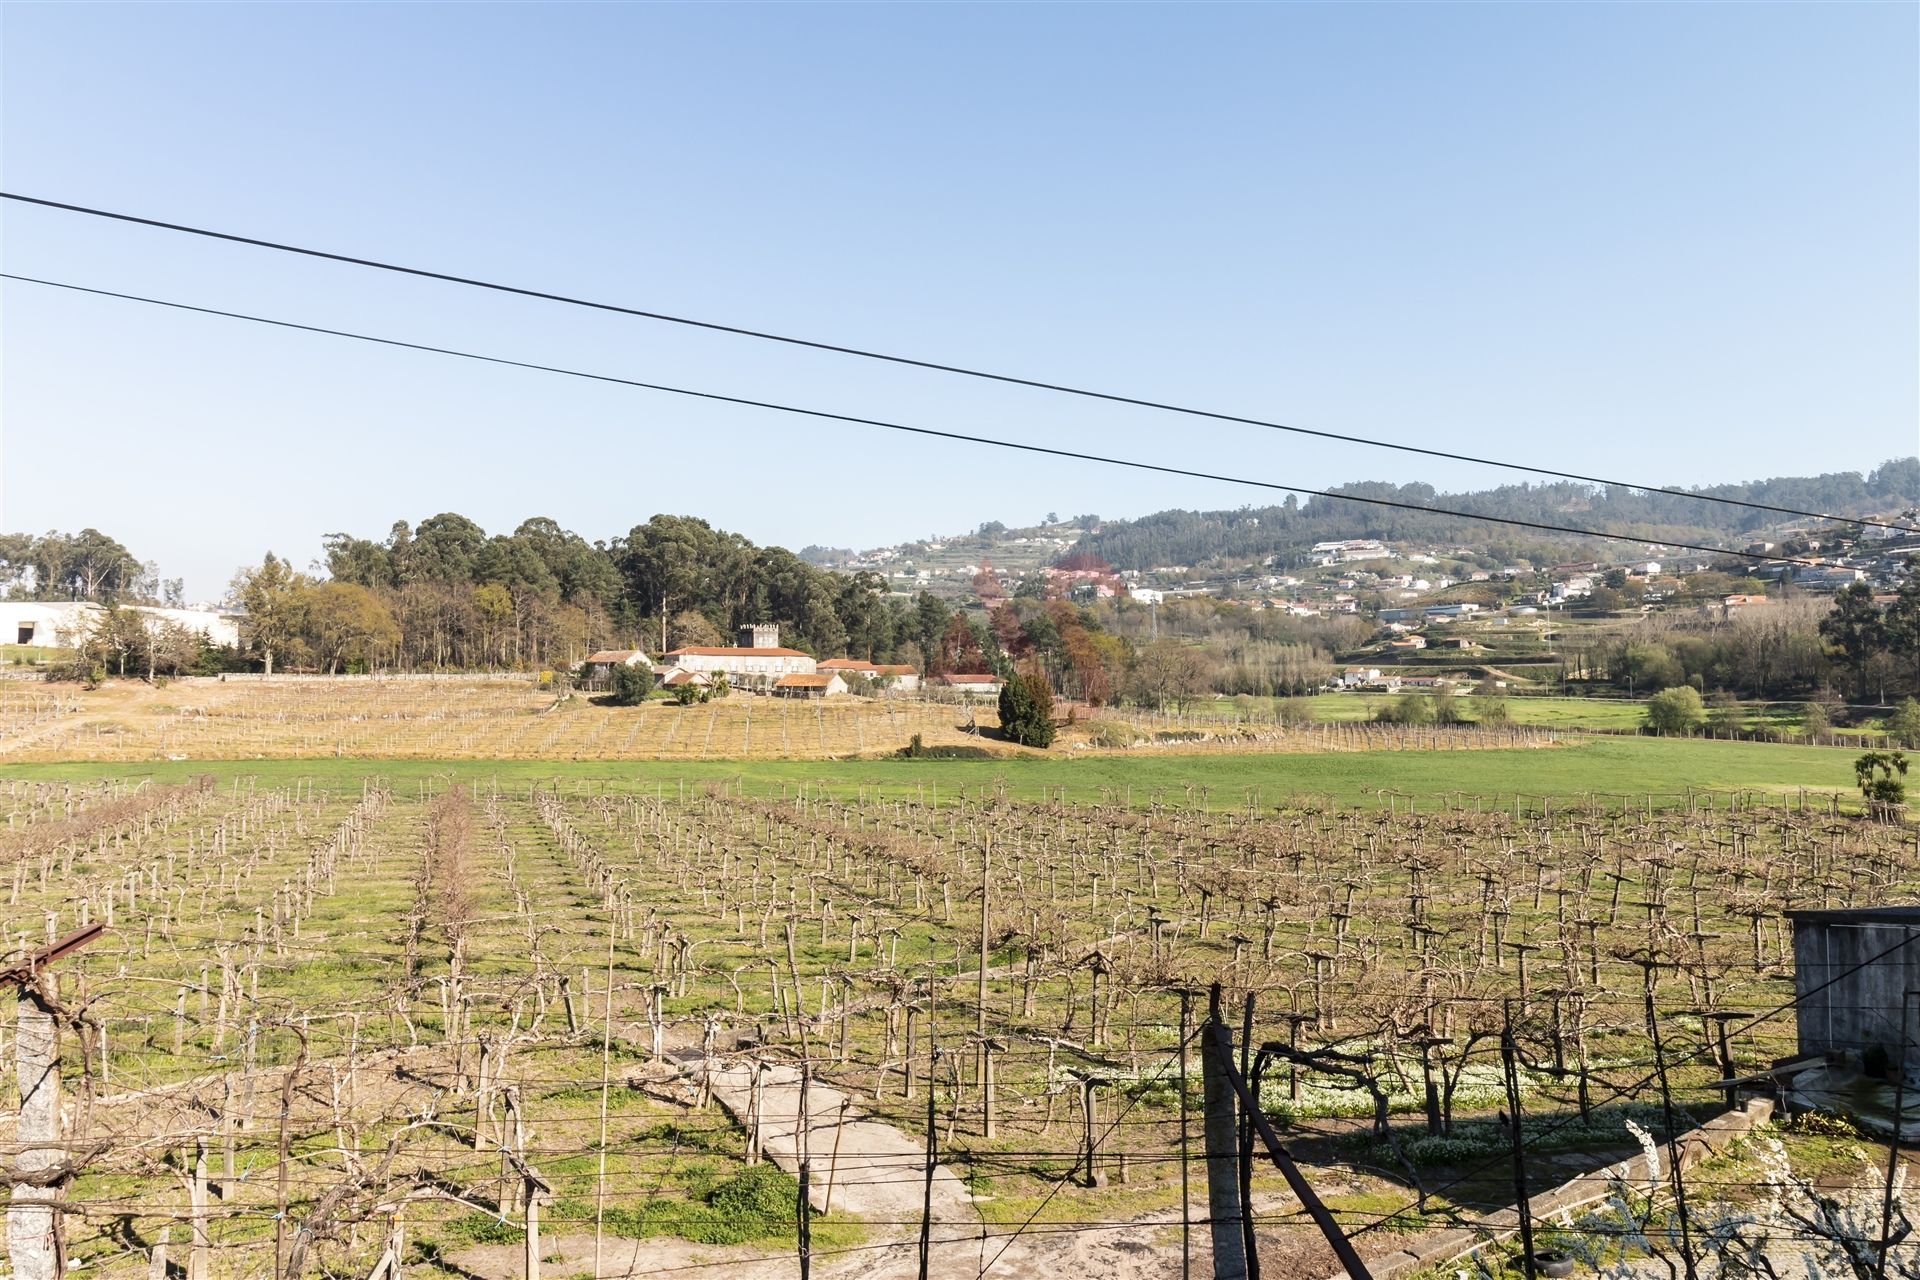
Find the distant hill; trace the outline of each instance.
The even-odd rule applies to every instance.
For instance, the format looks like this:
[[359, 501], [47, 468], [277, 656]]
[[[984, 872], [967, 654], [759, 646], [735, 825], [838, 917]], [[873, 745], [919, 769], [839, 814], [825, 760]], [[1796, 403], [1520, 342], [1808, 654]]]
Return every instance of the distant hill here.
[[[1443, 515], [1317, 497], [1301, 504], [1291, 497], [1279, 505], [1210, 511], [1169, 510], [1130, 520], [1107, 521], [1085, 534], [1072, 550], [1096, 556], [1119, 569], [1250, 564], [1278, 556], [1284, 561], [1318, 541], [1363, 538], [1450, 544], [1479, 550], [1492, 559], [1552, 559], [1590, 551], [1604, 557], [1604, 540], [1539, 533]], [[1331, 492], [1608, 531], [1651, 542], [1679, 541], [1735, 546], [1771, 531], [1809, 524], [1771, 513], [1620, 487], [1591, 486], [1570, 482], [1513, 485], [1464, 493], [1439, 493], [1430, 485], [1365, 482], [1344, 485]], [[1892, 512], [1920, 504], [1920, 457], [1892, 459], [1865, 476], [1855, 471], [1693, 488], [1690, 492], [1856, 517]]]

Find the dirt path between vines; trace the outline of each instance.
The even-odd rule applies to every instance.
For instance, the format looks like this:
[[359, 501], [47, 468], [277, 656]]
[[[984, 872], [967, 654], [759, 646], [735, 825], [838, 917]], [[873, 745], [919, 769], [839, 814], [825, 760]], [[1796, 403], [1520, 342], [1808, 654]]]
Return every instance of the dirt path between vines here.
[[[815, 1250], [810, 1267], [822, 1280], [912, 1280], [919, 1271], [919, 1231], [926, 1188], [925, 1147], [910, 1134], [866, 1115], [838, 1089], [810, 1081], [806, 1133], [812, 1169], [811, 1204], [824, 1211], [830, 1198], [833, 1221], [858, 1220], [869, 1227], [868, 1242], [839, 1250]], [[1029, 1226], [983, 1222], [963, 1181], [947, 1166], [937, 1165], [932, 1182], [928, 1276], [933, 1280], [978, 1280], [982, 1277], [1062, 1277], [1066, 1280], [1160, 1280], [1181, 1272], [1180, 1208], [1176, 1205], [1115, 1220], [1036, 1222]], [[592, 1232], [549, 1230], [542, 1237], [543, 1274], [564, 1279], [712, 1274], [728, 1280], [789, 1280], [799, 1272], [794, 1253], [770, 1255], [764, 1248], [709, 1246], [671, 1239], [604, 1238], [596, 1273]], [[769, 1160], [789, 1172], [797, 1172], [800, 1141], [798, 1068], [749, 1058], [713, 1059], [710, 1076], [714, 1098], [744, 1126], [749, 1126], [755, 1071], [765, 1072], [761, 1087], [762, 1141]], [[1332, 1252], [1311, 1228], [1283, 1227], [1260, 1232], [1264, 1273], [1289, 1276], [1323, 1274], [1333, 1268]], [[450, 1252], [448, 1261], [481, 1280], [509, 1280], [522, 1274], [522, 1249], [514, 1246], [479, 1246]], [[1191, 1275], [1211, 1276], [1203, 1188], [1196, 1169]], [[1299, 1208], [1290, 1194], [1257, 1195], [1256, 1213], [1269, 1214]], [[1049, 1206], [1055, 1218], [1073, 1218], [1070, 1187]], [[692, 1081], [698, 1080], [701, 1059], [692, 1055], [681, 1063]], [[1377, 1241], [1382, 1252], [1397, 1247], [1392, 1236]]]

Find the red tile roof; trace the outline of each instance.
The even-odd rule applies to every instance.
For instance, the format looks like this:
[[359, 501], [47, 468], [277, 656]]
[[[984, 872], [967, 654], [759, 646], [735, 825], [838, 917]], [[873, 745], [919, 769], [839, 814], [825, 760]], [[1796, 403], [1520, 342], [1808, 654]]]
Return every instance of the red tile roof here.
[[673, 650], [662, 656], [669, 658], [682, 655], [703, 656], [772, 657], [808, 657], [803, 652], [789, 648], [769, 647], [718, 647], [692, 646]]
[[828, 659], [816, 664], [822, 670], [851, 671], [886, 670], [873, 663], [849, 659]]
[[776, 681], [774, 687], [796, 687], [827, 688], [834, 677], [832, 673], [826, 674], [786, 674]]
[[589, 655], [585, 661], [589, 663], [608, 663], [619, 662], [624, 663], [638, 654], [638, 650], [605, 650], [595, 652]]

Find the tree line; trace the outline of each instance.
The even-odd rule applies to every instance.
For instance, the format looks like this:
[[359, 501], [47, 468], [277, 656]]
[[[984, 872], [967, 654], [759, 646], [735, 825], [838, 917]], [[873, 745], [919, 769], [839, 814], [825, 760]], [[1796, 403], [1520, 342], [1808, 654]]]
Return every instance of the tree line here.
[[[1605, 558], [1608, 542], [1569, 535], [1534, 534], [1454, 516], [1379, 506], [1335, 497], [1301, 501], [1291, 496], [1280, 504], [1221, 511], [1168, 510], [1133, 520], [1107, 522], [1073, 547], [1124, 569], [1143, 570], [1166, 566], [1243, 565], [1275, 556], [1296, 561], [1313, 542], [1362, 538], [1471, 545], [1481, 566], [1491, 568], [1521, 560], [1544, 565], [1571, 558]], [[1503, 518], [1552, 521], [1610, 531], [1653, 542], [1734, 540], [1777, 524], [1775, 514], [1634, 489], [1567, 482], [1507, 485], [1477, 492], [1440, 493], [1430, 485], [1365, 482], [1340, 486], [1332, 494], [1411, 504], [1415, 507], [1440, 506]], [[1697, 488], [1699, 494], [1851, 516], [1867, 515], [1920, 502], [1920, 457], [1890, 460], [1868, 474], [1845, 472]]]
[[782, 644], [822, 657], [846, 655], [876, 662], [905, 663], [934, 675], [983, 662], [981, 633], [934, 596], [895, 597], [874, 574], [840, 575], [811, 565], [783, 547], [762, 547], [692, 516], [658, 515], [611, 541], [590, 541], [543, 516], [523, 521], [510, 533], [488, 534], [477, 522], [456, 513], [441, 513], [412, 525], [399, 521], [380, 541], [338, 532], [324, 539], [324, 575], [303, 573], [273, 554], [235, 575], [231, 599], [246, 611], [245, 648], [263, 665], [342, 671], [377, 669], [526, 669], [574, 665], [598, 648], [663, 650], [730, 643], [740, 625], [768, 622], [780, 624]]
[[179, 606], [183, 596], [183, 580], [161, 578], [153, 561], [143, 562], [117, 540], [89, 526], [76, 533], [53, 531], [38, 535], [22, 533], [0, 534], [0, 595], [6, 598]]

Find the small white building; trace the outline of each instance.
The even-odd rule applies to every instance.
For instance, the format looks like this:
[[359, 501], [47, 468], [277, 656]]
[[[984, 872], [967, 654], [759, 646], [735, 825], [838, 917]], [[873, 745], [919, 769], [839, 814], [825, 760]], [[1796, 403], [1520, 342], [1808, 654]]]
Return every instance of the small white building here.
[[591, 680], [608, 678], [615, 667], [629, 667], [646, 666], [651, 672], [653, 663], [642, 650], [603, 650], [592, 653], [582, 662], [582, 677]]
[[785, 675], [776, 680], [771, 687], [771, 691], [775, 696], [799, 698], [815, 698], [848, 694], [848, 686], [840, 673], [836, 671]]
[[954, 673], [939, 678], [939, 683], [945, 688], [970, 697], [981, 696], [999, 696], [1003, 683], [998, 677], [988, 673]]
[[845, 677], [860, 676], [880, 684], [885, 691], [909, 692], [917, 689], [920, 681], [919, 672], [909, 664], [882, 664], [853, 659], [829, 659], [817, 663], [817, 672], [835, 672]]

